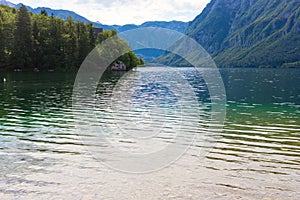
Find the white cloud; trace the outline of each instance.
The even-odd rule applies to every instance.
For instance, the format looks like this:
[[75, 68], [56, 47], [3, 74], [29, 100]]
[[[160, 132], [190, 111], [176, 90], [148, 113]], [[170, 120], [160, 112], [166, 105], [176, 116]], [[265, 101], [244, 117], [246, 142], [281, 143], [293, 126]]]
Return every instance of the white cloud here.
[[99, 21], [105, 24], [118, 24], [120, 25], [132, 23], [136, 24], [140, 24], [146, 21], [154, 21], [152, 20], [167, 21], [175, 20], [188, 21], [196, 17], [210, 0], [142, 0], [144, 1], [138, 0], [72, 0], [68, 1], [52, 0], [9, 0], [14, 3], [19, 3], [19, 1], [32, 7], [42, 7], [40, 6], [49, 7], [55, 9], [64, 9], [71, 10], [93, 21]]

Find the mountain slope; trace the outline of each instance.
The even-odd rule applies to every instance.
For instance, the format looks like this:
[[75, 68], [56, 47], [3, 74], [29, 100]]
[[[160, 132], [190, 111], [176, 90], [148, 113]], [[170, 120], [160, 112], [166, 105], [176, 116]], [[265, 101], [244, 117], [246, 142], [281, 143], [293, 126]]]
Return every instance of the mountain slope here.
[[76, 21], [78, 21], [86, 23], [92, 22], [90, 21], [84, 17], [72, 11], [66, 10], [55, 10], [50, 8], [44, 7], [40, 7], [33, 9], [27, 6], [27, 9], [31, 12], [35, 14], [40, 14], [42, 10], [45, 10], [49, 16], [53, 14], [56, 17], [58, 17], [62, 19], [66, 20], [68, 16], [70, 16]]
[[12, 3], [5, 0], [0, 0], [0, 4], [6, 5], [10, 7], [15, 7], [16, 5]]
[[115, 29], [118, 32], [122, 32], [130, 30], [137, 28], [154, 27], [164, 28], [169, 29], [183, 33], [185, 32], [188, 25], [188, 23], [187, 22], [175, 21], [165, 22], [167, 21], [149, 21], [139, 25], [131, 24], [127, 24], [122, 26], [118, 25], [114, 25], [108, 26], [110, 25], [104, 25], [99, 23], [97, 24], [96, 22], [96, 25], [104, 29], [111, 30]]
[[[187, 35], [193, 38], [201, 44], [214, 58], [219, 67], [275, 67], [300, 66], [300, 0], [212, 0], [203, 11], [203, 12], [194, 19], [189, 25], [187, 29]], [[178, 63], [178, 59], [167, 64]], [[160, 60], [166, 60], [166, 57]]]
[[[42, 10], [45, 10], [49, 16], [53, 14], [56, 17], [66, 20], [68, 16], [70, 16], [76, 21], [78, 21], [86, 23], [90, 22], [89, 20], [82, 16], [72, 11], [66, 10], [57, 10], [45, 7], [31, 8], [33, 7], [27, 6], [26, 5], [27, 10], [35, 14], [40, 14]], [[20, 4], [14, 4], [8, 1], [4, 0], [0, 0], [0, 4], [7, 5], [7, 6], [19, 9], [23, 4], [19, 3]]]
[[[144, 27], [156, 27], [165, 28], [173, 30], [180, 32], [185, 32], [188, 24], [189, 23], [177, 21], [166, 22], [164, 21], [154, 21], [146, 22], [140, 25], [129, 24], [121, 26], [119, 25], [106, 25], [99, 22], [93, 22], [82, 16], [72, 11], [66, 10], [60, 10], [62, 9], [57, 10], [45, 7], [31, 8], [33, 7], [27, 6], [25, 7], [31, 12], [35, 14], [40, 14], [42, 10], [45, 10], [49, 16], [53, 14], [56, 17], [62, 18], [62, 19], [66, 20], [68, 16], [70, 16], [76, 21], [78, 21], [86, 23], [91, 22], [94, 26], [102, 28], [106, 30], [116, 30], [117, 32], [121, 32], [137, 28]], [[0, 4], [3, 4], [8, 6], [11, 7], [19, 9], [22, 5], [23, 4], [17, 4], [17, 5], [5, 0], [0, 0]]]
[[268, 66], [276, 67], [284, 65], [288, 63], [294, 63], [300, 61], [300, 2], [296, 0], [213, 0], [208, 6], [203, 13], [196, 18], [189, 26], [187, 30], [187, 34], [195, 39], [202, 44], [205, 49], [214, 56], [216, 61], [219, 66], [228, 67], [255, 67], [259, 66], [263, 67]]
[[160, 21], [148, 21], [150, 22], [146, 22], [139, 26], [142, 27], [157, 27], [164, 28], [180, 32], [184, 33], [186, 30], [188, 26], [188, 23], [179, 21], [172, 21], [168, 22]]

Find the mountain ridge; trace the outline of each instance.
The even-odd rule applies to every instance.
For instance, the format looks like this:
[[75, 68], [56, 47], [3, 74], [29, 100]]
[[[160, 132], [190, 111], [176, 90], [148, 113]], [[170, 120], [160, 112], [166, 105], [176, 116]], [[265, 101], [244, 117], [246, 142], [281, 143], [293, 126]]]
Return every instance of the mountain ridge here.
[[[193, 20], [187, 29], [187, 34], [197, 40], [214, 57], [217, 64], [226, 67], [234, 66], [239, 67], [272, 67], [285, 66], [285, 64], [299, 62], [300, 48], [300, 2], [297, 0], [275, 0], [271, 1], [267, 0], [213, 0], [210, 6], [207, 7], [208, 17], [198, 20], [205, 14], [201, 14]], [[208, 27], [204, 24], [212, 18], [215, 20], [209, 25], [214, 29], [223, 30], [223, 37], [217, 37], [212, 40], [202, 41], [206, 38], [208, 38], [212, 35], [205, 29], [200, 36], [198, 31], [193, 32], [195, 22], [199, 26]], [[228, 16], [226, 21], [217, 18]], [[221, 6], [223, 13], [218, 10]], [[224, 24], [218, 27], [219, 22]]]
[[[187, 28], [186, 34], [201, 44], [214, 59], [216, 63], [219, 67], [300, 67], [300, 0], [295, 0], [212, 0], [201, 13], [194, 20], [190, 22]], [[185, 65], [186, 63], [174, 56], [166, 55], [159, 58], [159, 61], [169, 65]]]
[[[44, 10], [50, 15], [53, 13], [54, 16], [66, 20], [68, 16], [70, 16], [76, 21], [78, 21], [86, 23], [91, 23], [95, 26], [107, 30], [116, 30], [117, 32], [121, 32], [137, 28], [148, 27], [153, 26], [151, 27], [156, 27], [165, 28], [173, 30], [184, 33], [187, 27], [188, 23], [189, 22], [183, 22], [174, 20], [172, 21], [147, 21], [140, 25], [131, 24], [119, 25], [109, 25], [103, 24], [99, 22], [93, 22], [82, 16], [73, 11], [61, 9], [53, 9], [46, 7], [41, 7], [33, 8], [29, 6], [25, 5], [27, 9], [31, 12], [35, 14], [39, 14], [43, 10]], [[14, 4], [8, 1], [4, 0], [0, 0], [0, 4], [2, 4], [19, 9], [23, 4], [22, 3], [16, 4]]]

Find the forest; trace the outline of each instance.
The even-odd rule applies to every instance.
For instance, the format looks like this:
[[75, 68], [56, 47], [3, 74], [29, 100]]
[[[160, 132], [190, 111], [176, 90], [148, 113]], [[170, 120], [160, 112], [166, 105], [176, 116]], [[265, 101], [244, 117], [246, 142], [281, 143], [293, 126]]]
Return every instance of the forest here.
[[[76, 71], [89, 53], [95, 48], [95, 46], [110, 37], [117, 36], [117, 32], [114, 30], [109, 31], [105, 30], [96, 35], [95, 30], [92, 24], [75, 21], [70, 17], [65, 20], [55, 17], [51, 14], [43, 10], [40, 14], [31, 14], [24, 5], [19, 9], [11, 8], [0, 4], [0, 71]], [[126, 66], [128, 70], [138, 65], [143, 64], [143, 60], [139, 58], [131, 51], [118, 58], [118, 61], [122, 61]], [[129, 46], [125, 41], [120, 39], [119, 41]]]

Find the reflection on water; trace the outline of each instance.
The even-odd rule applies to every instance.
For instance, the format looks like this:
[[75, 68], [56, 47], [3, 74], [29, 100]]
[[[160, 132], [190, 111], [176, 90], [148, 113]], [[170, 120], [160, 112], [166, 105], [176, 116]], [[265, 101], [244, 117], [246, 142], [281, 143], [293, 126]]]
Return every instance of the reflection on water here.
[[[178, 72], [184, 75], [193, 88], [199, 102], [201, 116], [198, 129], [190, 128], [189, 121], [196, 118], [184, 112], [183, 128], [186, 134], [180, 145], [188, 145], [189, 138], [196, 134], [198, 138], [184, 156], [170, 166], [150, 174], [136, 175], [116, 172], [94, 159], [87, 143], [82, 141], [82, 137], [86, 137], [75, 131], [74, 122], [75, 118], [72, 111], [72, 89], [75, 75], [51, 74], [36, 73], [32, 74], [0, 74], [0, 81], [5, 75], [7, 82], [0, 85], [0, 199], [7, 199], [124, 199], [267, 199], [298, 199], [300, 180], [300, 143], [299, 139], [300, 131], [300, 87], [300, 70], [246, 69], [227, 69], [221, 70], [227, 94], [227, 115], [224, 130], [218, 132], [217, 140], [212, 138], [203, 144], [203, 134], [211, 134], [206, 124], [209, 120], [210, 98], [205, 82], [201, 79], [201, 74], [191, 69], [178, 69]], [[136, 71], [134, 77], [144, 78], [143, 83], [139, 82], [138, 89], [130, 92], [124, 89], [123, 94], [130, 93], [132, 97], [120, 102], [142, 107], [156, 105], [176, 107], [177, 97], [182, 91], [169, 90], [162, 84], [147, 80], [147, 77], [157, 73], [158, 68], [141, 68]], [[121, 73], [105, 74], [100, 83], [97, 92], [97, 110], [109, 113], [111, 108], [118, 105], [105, 106], [116, 95], [113, 91], [116, 83], [122, 77]], [[118, 114], [118, 123], [125, 125], [131, 120], [139, 120], [142, 116], [146, 120], [151, 119], [150, 128], [159, 123], [159, 115], [142, 112], [130, 113], [133, 109], [128, 112]], [[117, 140], [128, 149], [135, 149], [137, 144], [130, 140]], [[156, 141], [168, 144], [172, 139], [172, 135], [156, 136]], [[98, 118], [97, 123], [101, 122], [107, 126], [111, 121], [110, 117]], [[179, 121], [174, 113], [170, 112], [167, 119], [171, 122]], [[108, 134], [111, 140], [120, 139], [118, 134]], [[167, 79], [173, 74], [165, 72], [159, 75]], [[102, 146], [97, 142], [97, 149], [105, 148], [106, 143]], [[165, 128], [170, 130], [175, 124]], [[210, 153], [203, 154], [203, 150]]]

